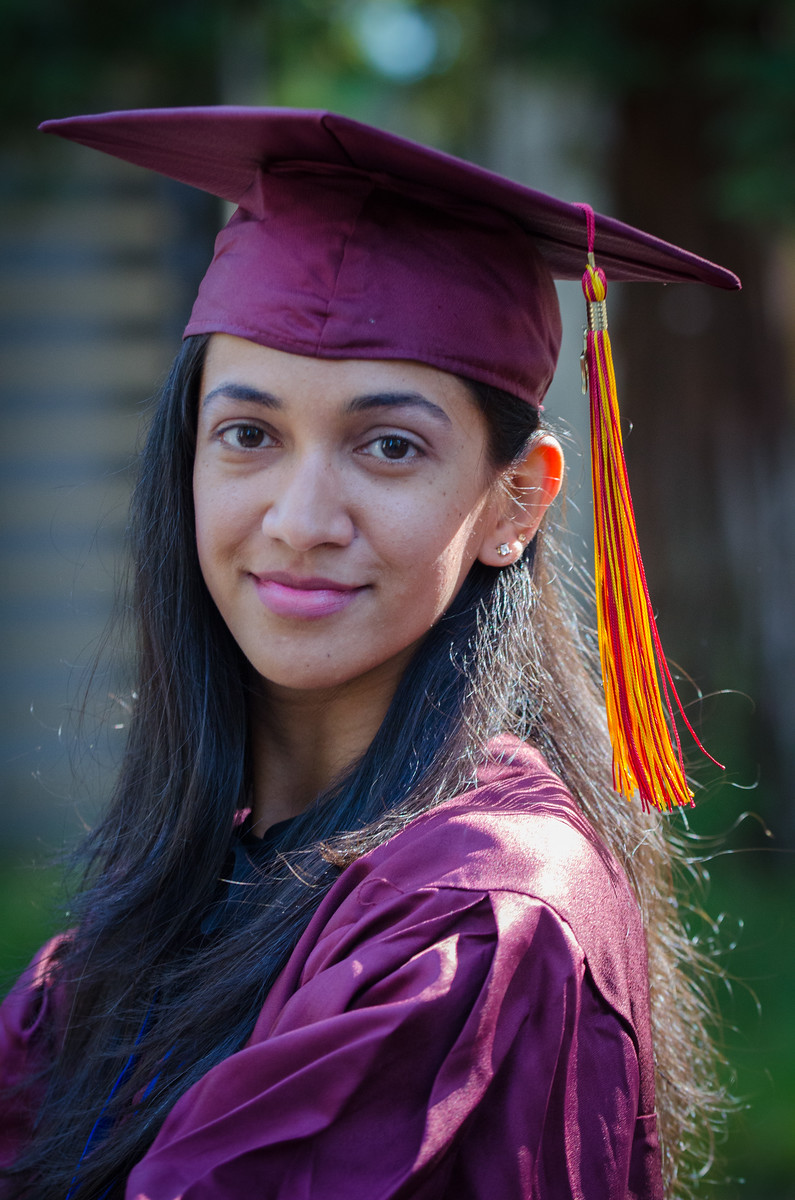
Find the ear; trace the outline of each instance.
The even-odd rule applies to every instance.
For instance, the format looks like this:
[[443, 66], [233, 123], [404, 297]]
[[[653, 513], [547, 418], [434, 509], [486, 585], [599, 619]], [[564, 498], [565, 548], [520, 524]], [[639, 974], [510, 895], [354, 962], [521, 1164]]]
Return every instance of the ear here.
[[564, 468], [563, 452], [559, 442], [552, 434], [544, 433], [533, 438], [525, 455], [500, 476], [495, 485], [496, 493], [491, 516], [485, 527], [478, 557], [485, 565], [501, 567], [512, 564], [522, 555], [526, 546], [533, 538], [548, 508], [559, 492], [562, 483]]

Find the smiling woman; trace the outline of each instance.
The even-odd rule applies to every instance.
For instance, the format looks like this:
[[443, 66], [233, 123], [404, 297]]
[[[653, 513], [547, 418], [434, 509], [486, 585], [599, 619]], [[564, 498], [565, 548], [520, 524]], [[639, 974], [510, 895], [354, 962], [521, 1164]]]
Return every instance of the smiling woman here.
[[[202, 574], [225, 622], [259, 674], [271, 684], [312, 689], [346, 685], [379, 668], [385, 694], [381, 715], [417, 642], [445, 611], [477, 555], [491, 511], [485, 456], [485, 425], [463, 383], [434, 369], [412, 364], [310, 360], [220, 335], [211, 340], [204, 373], [205, 397], [200, 411], [194, 479], [197, 542]], [[228, 378], [260, 381], [259, 389], [224, 384]], [[258, 391], [257, 403], [235, 398]]]
[[[367, 689], [373, 737], [416, 645], [448, 608], [476, 558], [496, 566], [496, 546], [521, 535], [529, 539], [559, 484], [562, 468], [558, 451], [554, 482], [542, 477], [552, 438], [531, 447], [521, 465], [524, 505], [497, 485], [488, 455], [486, 424], [469, 389], [456, 378], [418, 363], [306, 359], [219, 334], [211, 339], [204, 370], [193, 482], [198, 554], [204, 580], [229, 630], [272, 694], [275, 689], [336, 690]], [[326, 709], [333, 699], [325, 694], [320, 701]]]
[[[252, 809], [254, 830], [301, 812], [325, 784], [365, 750], [383, 720], [400, 679], [423, 638], [448, 609], [476, 559], [497, 567], [499, 546], [514, 543], [517, 554], [534, 534], [562, 479], [562, 456], [556, 440], [548, 436], [534, 440], [510, 470], [509, 487], [489, 459], [487, 426], [470, 388], [453, 376], [413, 362], [305, 359], [222, 334], [210, 340], [203, 374], [193, 481], [198, 556], [204, 581], [228, 629], [259, 677], [261, 698], [285, 713], [276, 730], [263, 720], [255, 734]], [[285, 744], [291, 749], [278, 788], [271, 766], [284, 756]], [[294, 761], [314, 766], [302, 787], [295, 777]], [[351, 744], [352, 720], [360, 745]]]
[[[594, 216], [437, 153], [330, 114], [204, 109], [104, 115], [49, 124], [53, 131], [182, 179], [240, 204], [218, 241], [175, 364], [152, 419], [133, 505], [134, 606], [139, 626], [138, 696], [116, 793], [84, 848], [86, 871], [73, 927], [42, 950], [0, 1011], [0, 1195], [48, 1200], [179, 1200], [457, 1198], [656, 1198], [702, 1174], [720, 1101], [701, 993], [687, 974], [697, 961], [676, 916], [665, 828], [643, 809], [680, 802], [684, 781], [665, 772], [637, 780], [644, 806], [617, 801], [610, 787], [611, 751], [587, 641], [548, 561], [547, 510], [560, 489], [564, 462], [557, 439], [539, 429], [539, 407], [554, 368], [560, 333], [553, 278], [581, 272], [591, 250], [587, 287], [599, 305], [604, 281], [593, 263]], [[728, 271], [600, 216], [595, 248], [618, 279], [692, 279], [732, 287]], [[629, 742], [642, 742], [638, 699], [621, 675], [607, 687]], [[609, 376], [602, 310], [592, 309], [591, 380]], [[627, 497], [596, 511], [614, 523], [629, 519]], [[636, 648], [627, 612], [605, 618]], [[652, 764], [666, 759], [657, 723]], [[612, 546], [612, 573], [632, 575]]]

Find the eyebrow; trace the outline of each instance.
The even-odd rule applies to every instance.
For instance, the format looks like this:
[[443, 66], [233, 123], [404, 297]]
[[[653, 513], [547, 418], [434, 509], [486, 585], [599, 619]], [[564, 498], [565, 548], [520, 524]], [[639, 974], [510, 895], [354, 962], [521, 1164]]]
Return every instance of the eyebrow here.
[[221, 384], [213, 389], [202, 398], [202, 406], [206, 405], [217, 397], [222, 396], [232, 400], [257, 403], [271, 409], [278, 409], [283, 407], [282, 402], [275, 396], [249, 385], [239, 384], [229, 382]]
[[436, 419], [448, 425], [452, 424], [448, 415], [442, 408], [419, 393], [413, 392], [383, 392], [372, 394], [367, 394], [353, 398], [347, 406], [347, 412], [354, 413], [383, 408], [409, 407], [421, 409]]
[[[389, 408], [416, 408], [428, 413], [433, 418], [448, 425], [452, 424], [450, 418], [443, 408], [416, 392], [389, 391], [362, 395], [353, 398], [347, 405], [345, 411], [352, 414], [373, 410]], [[229, 382], [221, 384], [205, 395], [201, 403], [205, 405], [220, 395], [232, 400], [256, 403], [272, 410], [278, 410], [284, 407], [283, 401], [272, 394], [249, 385]]]

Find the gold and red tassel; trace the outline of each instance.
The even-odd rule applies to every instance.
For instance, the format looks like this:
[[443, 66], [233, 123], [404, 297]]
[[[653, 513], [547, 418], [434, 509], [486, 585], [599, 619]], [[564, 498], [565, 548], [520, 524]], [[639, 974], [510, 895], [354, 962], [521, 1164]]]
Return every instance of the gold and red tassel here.
[[588, 243], [587, 267], [582, 279], [588, 318], [583, 355], [583, 390], [589, 391], [598, 637], [609, 733], [613, 751], [613, 786], [629, 800], [637, 790], [645, 811], [653, 806], [663, 810], [694, 803], [686, 778], [681, 746], [674, 719], [674, 704], [700, 749], [710, 758], [688, 721], [665, 659], [650, 599], [639, 546], [625, 462], [606, 307], [606, 279], [594, 258], [595, 218], [591, 207], [581, 204], [586, 216]]

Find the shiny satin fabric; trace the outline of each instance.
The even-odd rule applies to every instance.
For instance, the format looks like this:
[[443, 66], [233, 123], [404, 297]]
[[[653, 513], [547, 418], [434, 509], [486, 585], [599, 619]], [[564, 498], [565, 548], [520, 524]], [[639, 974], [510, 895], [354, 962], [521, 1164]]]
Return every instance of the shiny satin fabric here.
[[[235, 203], [239, 207], [220, 237], [185, 333], [230, 333], [276, 349], [318, 357], [411, 360], [500, 387], [538, 406], [551, 379], [560, 343], [560, 316], [552, 278], [581, 279], [587, 258], [586, 218], [580, 206], [552, 197], [452, 156], [328, 111], [220, 106], [104, 113], [43, 122], [42, 129], [171, 177]], [[725, 288], [740, 287], [733, 273], [692, 253], [611, 218], [596, 216], [595, 256], [610, 280], [698, 281]]]
[[[479, 788], [448, 801], [345, 870], [323, 901], [268, 998], [247, 1045], [208, 1073], [178, 1101], [148, 1152], [129, 1177], [125, 1200], [232, 1200], [252, 1196], [286, 1200], [562, 1200], [661, 1200], [644, 939], [639, 914], [625, 879], [538, 753], [504, 739], [479, 778]], [[1, 1011], [0, 1050], [3, 1082], [36, 1062], [45, 1029], [63, 1009], [40, 973], [22, 980]], [[31, 1113], [22, 1106], [2, 1145], [8, 1162], [22, 1141]]]
[[242, 207], [217, 237], [214, 260], [202, 283], [185, 335], [222, 331], [290, 353], [320, 358], [412, 360], [505, 389], [537, 406], [552, 380], [562, 333], [553, 278], [519, 225], [490, 209], [461, 206], [456, 214], [406, 198], [358, 174], [284, 172], [257, 179], [259, 217]]

